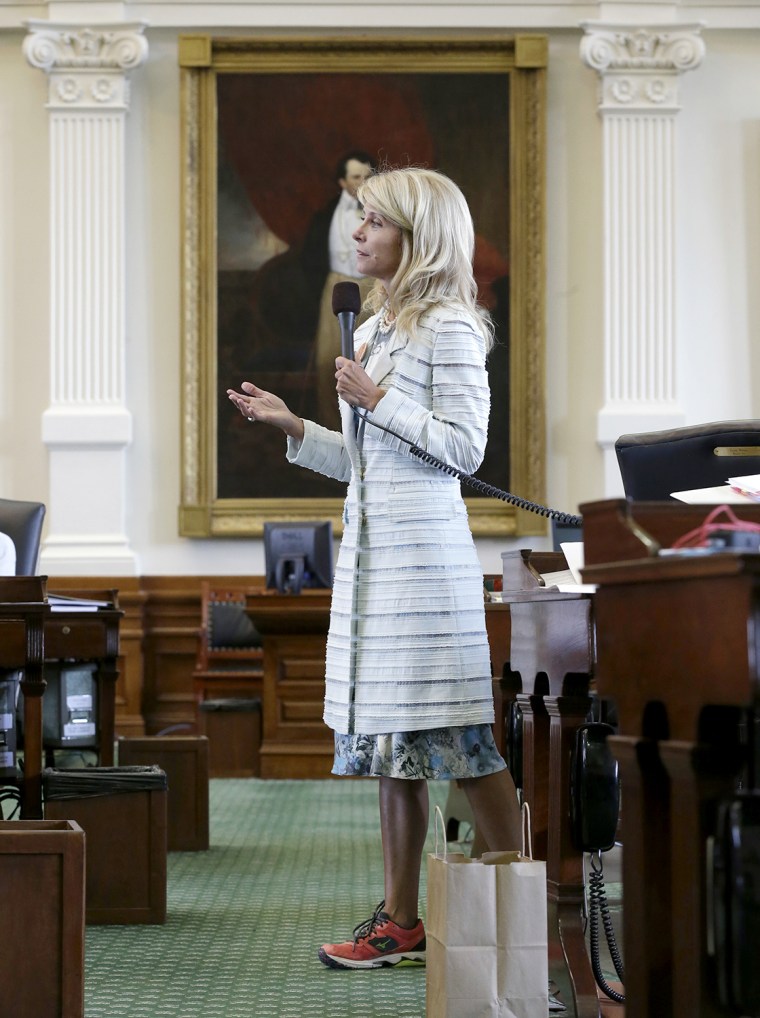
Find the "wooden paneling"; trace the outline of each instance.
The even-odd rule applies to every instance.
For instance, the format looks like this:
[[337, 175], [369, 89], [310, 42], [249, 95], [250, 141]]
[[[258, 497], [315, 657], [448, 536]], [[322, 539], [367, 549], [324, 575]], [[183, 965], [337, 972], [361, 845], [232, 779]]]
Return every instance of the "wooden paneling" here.
[[261, 750], [261, 775], [266, 778], [319, 778], [329, 776], [334, 750], [334, 737], [322, 720], [325, 683], [325, 657], [330, 605], [330, 592], [321, 590], [306, 590], [298, 597], [268, 593], [247, 595], [247, 610], [262, 638], [264, 657], [263, 735]]
[[[105, 587], [118, 589], [120, 607], [126, 612], [122, 621], [118, 679], [116, 693], [116, 736], [134, 737], [157, 734], [170, 727], [186, 735], [198, 734], [193, 680], [201, 623], [201, 584], [205, 579], [218, 586], [263, 587], [263, 576], [234, 576], [67, 577], [48, 580], [49, 589], [60, 592]], [[319, 767], [329, 773], [333, 741], [322, 723], [323, 638], [303, 654], [292, 641], [282, 660], [287, 663], [278, 679], [284, 693], [282, 715], [270, 714], [271, 738], [292, 748], [294, 733], [306, 733], [320, 744], [318, 756], [327, 755]], [[503, 715], [513, 694], [503, 697], [503, 670], [509, 656], [509, 606], [492, 604], [487, 606], [486, 619], [491, 648], [497, 711], [496, 738], [503, 752]], [[239, 691], [223, 689], [218, 695], [239, 695]], [[295, 764], [295, 771], [300, 772], [302, 764]], [[267, 706], [263, 705], [266, 726]]]
[[144, 642], [143, 646], [144, 666], [143, 711], [147, 731], [153, 735], [178, 725], [189, 725], [188, 733], [196, 731], [194, 702], [192, 688], [192, 672], [195, 661], [200, 620], [200, 583], [197, 577], [144, 577], [141, 584], [147, 596], [144, 613]]
[[49, 590], [64, 592], [96, 587], [110, 587], [118, 590], [120, 607], [126, 612], [122, 621], [119, 666], [120, 673], [116, 693], [116, 735], [129, 737], [155, 734], [178, 725], [185, 734], [196, 734], [196, 716], [192, 677], [196, 659], [201, 618], [201, 584], [204, 579], [217, 584], [233, 582], [239, 586], [264, 585], [262, 576], [219, 577], [191, 576], [146, 576], [142, 577], [57, 577], [48, 581]]
[[145, 725], [142, 709], [142, 696], [144, 681], [143, 639], [144, 635], [143, 616], [146, 597], [143, 591], [137, 589], [137, 581], [133, 580], [135, 587], [131, 590], [129, 586], [119, 588], [119, 603], [125, 614], [120, 627], [120, 636], [119, 677], [116, 690], [116, 717], [118, 734], [139, 736], [145, 734]]

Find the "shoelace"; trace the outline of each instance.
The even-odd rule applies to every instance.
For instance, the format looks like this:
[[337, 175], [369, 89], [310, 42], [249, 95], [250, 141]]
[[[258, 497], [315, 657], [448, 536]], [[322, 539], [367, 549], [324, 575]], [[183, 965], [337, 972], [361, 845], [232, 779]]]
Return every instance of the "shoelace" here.
[[385, 904], [383, 899], [379, 904], [370, 918], [357, 925], [353, 932], [353, 942], [354, 946], [357, 944], [358, 940], [370, 936], [374, 929], [380, 922], [380, 914]]

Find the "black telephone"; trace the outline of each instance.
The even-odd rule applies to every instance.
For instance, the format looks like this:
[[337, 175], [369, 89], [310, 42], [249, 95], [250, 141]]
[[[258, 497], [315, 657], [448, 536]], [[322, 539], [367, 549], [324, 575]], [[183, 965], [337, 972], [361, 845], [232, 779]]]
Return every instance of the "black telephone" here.
[[505, 759], [517, 791], [521, 790], [523, 786], [523, 713], [517, 701], [513, 700], [509, 705], [506, 721]]
[[615, 845], [620, 799], [618, 764], [607, 743], [607, 736], [615, 731], [612, 726], [603, 722], [588, 722], [577, 729], [571, 767], [570, 809], [573, 842], [577, 850], [585, 852], [606, 852]]
[[760, 941], [760, 789], [742, 793], [719, 805], [716, 835], [708, 841], [708, 875], [712, 874], [712, 892], [708, 897], [708, 908], [713, 913], [708, 919], [708, 952], [715, 957], [718, 997], [724, 1008], [737, 1015], [760, 1016], [760, 966], [758, 956]]
[[592, 968], [597, 985], [612, 1000], [623, 1003], [626, 997], [610, 986], [603, 974], [600, 958], [599, 919], [601, 918], [612, 962], [620, 981], [624, 983], [624, 965], [617, 945], [604, 885], [602, 854], [615, 845], [620, 801], [619, 766], [608, 745], [607, 738], [615, 730], [612, 725], [598, 721], [589, 721], [577, 729], [571, 764], [570, 807], [572, 840], [577, 850], [590, 854], [591, 871], [588, 882], [589, 943]]

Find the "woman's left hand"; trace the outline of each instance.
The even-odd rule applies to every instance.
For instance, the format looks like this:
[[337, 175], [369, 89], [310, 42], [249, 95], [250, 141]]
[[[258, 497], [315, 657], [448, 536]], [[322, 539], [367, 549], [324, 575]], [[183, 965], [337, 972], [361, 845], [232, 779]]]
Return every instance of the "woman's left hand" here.
[[339, 396], [350, 405], [373, 411], [380, 400], [385, 394], [385, 390], [375, 385], [361, 365], [355, 361], [339, 356], [336, 360], [336, 387]]

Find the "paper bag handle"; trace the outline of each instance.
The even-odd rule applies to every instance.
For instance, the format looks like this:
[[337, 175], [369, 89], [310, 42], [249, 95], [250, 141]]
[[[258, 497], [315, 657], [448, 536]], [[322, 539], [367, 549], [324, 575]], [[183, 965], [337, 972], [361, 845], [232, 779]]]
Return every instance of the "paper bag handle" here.
[[523, 802], [521, 808], [522, 855], [529, 859], [533, 860], [532, 837], [530, 809], [528, 802]]
[[435, 854], [437, 858], [441, 858], [439, 851], [439, 820], [442, 835], [443, 845], [443, 860], [446, 861], [447, 857], [447, 844], [444, 818], [440, 806], [436, 804], [435, 807], [434, 824], [435, 830]]
[[[530, 808], [528, 802], [523, 802], [521, 808], [522, 855], [528, 859], [533, 859], [532, 834]], [[443, 861], [447, 860], [447, 843], [444, 818], [440, 806], [436, 804], [434, 812], [435, 844], [435, 854], [437, 858], [441, 858], [439, 850], [439, 825], [443, 844]]]

